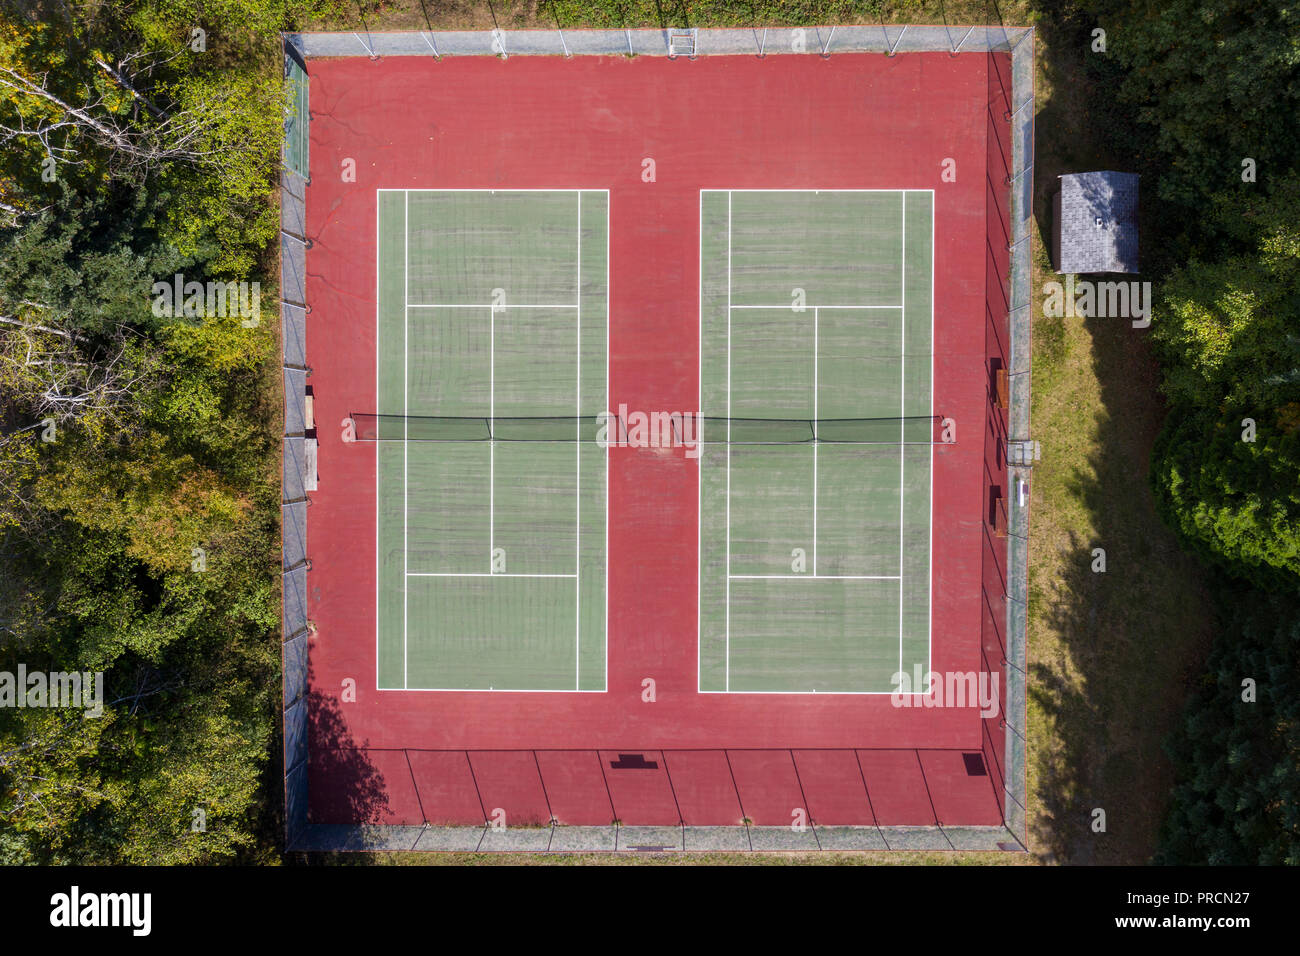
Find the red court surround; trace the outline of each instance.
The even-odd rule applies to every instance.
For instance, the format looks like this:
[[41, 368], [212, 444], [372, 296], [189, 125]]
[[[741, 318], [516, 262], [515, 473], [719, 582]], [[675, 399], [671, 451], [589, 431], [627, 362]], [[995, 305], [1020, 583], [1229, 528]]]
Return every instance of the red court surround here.
[[[610, 190], [610, 407], [694, 411], [698, 394], [699, 191], [703, 188], [910, 188], [936, 191], [935, 409], [958, 422], [958, 443], [934, 450], [933, 670], [940, 673], [990, 670], [1002, 681], [1005, 548], [989, 526], [990, 486], [1006, 491], [1003, 418], [990, 401], [990, 361], [1006, 363], [1006, 167], [1010, 157], [1003, 89], [1010, 64], [1005, 53], [682, 58], [576, 57], [321, 59], [311, 61], [310, 185], [307, 189], [307, 354], [319, 439], [319, 487], [308, 510], [308, 614], [317, 627], [310, 648], [309, 806], [312, 823], [480, 823], [499, 806], [511, 820], [581, 824], [790, 824], [792, 808], [809, 808], [814, 822], [832, 824], [1000, 824], [1002, 725], [971, 707], [897, 709], [887, 696], [697, 694], [697, 464], [680, 450], [610, 449], [607, 692], [602, 695], [375, 691], [375, 448], [340, 441], [347, 412], [375, 409], [376, 188], [589, 188]], [[638, 754], [654, 768], [617, 769], [620, 754]], [[357, 701], [339, 703], [346, 678], [356, 680]], [[642, 679], [656, 681], [657, 701], [642, 703]], [[940, 181], [944, 159], [956, 160], [956, 182]], [[979, 754], [986, 774], [972, 774], [962, 754]], [[640, 179], [646, 157], [655, 159], [656, 182]], [[344, 160], [355, 160], [356, 182], [341, 180]]]

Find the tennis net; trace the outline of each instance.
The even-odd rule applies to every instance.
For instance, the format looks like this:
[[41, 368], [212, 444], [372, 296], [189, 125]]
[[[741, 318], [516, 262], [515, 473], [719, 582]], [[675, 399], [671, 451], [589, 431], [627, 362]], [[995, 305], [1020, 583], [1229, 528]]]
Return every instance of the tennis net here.
[[946, 442], [942, 416], [830, 419], [725, 418], [685, 413], [630, 413], [621, 418], [615, 415], [503, 417], [417, 416], [394, 414], [352, 413], [355, 441], [540, 442], [591, 442], [626, 447], [708, 444], [794, 444], [817, 443], [891, 444], [929, 444]]

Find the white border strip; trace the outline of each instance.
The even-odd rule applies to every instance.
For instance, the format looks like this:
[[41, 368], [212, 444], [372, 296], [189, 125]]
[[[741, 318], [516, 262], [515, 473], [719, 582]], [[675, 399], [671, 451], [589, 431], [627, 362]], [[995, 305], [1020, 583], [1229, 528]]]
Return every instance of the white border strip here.
[[[418, 56], [435, 62], [460, 56], [488, 56], [500, 58], [508, 47], [510, 57], [522, 55], [572, 56], [647, 56], [671, 58], [670, 37], [674, 28], [615, 29], [523, 30], [367, 32], [365, 41], [356, 33], [291, 33], [284, 36], [304, 57], [351, 57]], [[917, 52], [942, 52], [949, 55], [1008, 53], [1028, 34], [1030, 28], [959, 24], [940, 25], [878, 24], [855, 25], [813, 25], [797, 28], [766, 28], [760, 36], [756, 28], [697, 28], [693, 57], [727, 55], [759, 57], [767, 55], [830, 56], [847, 53], [871, 53], [887, 55]], [[968, 30], [954, 53], [952, 30]]]

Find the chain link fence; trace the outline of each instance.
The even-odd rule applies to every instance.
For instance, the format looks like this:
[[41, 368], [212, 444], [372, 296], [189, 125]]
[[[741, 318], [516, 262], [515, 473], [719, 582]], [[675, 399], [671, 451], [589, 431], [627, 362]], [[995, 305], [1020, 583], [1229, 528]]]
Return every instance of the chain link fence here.
[[[284, 765], [286, 846], [294, 850], [620, 850], [905, 849], [998, 850], [1027, 848], [1026, 741], [1028, 483], [1033, 458], [1020, 451], [1030, 439], [1031, 247], [1034, 141], [1034, 48], [1032, 28], [874, 25], [767, 29], [609, 30], [370, 33], [301, 33], [285, 35], [286, 130], [281, 188], [281, 323], [286, 415], [283, 450], [283, 562]], [[1010, 263], [1008, 461], [1009, 482], [1004, 800], [1004, 827], [812, 827], [803, 834], [777, 827], [552, 827], [494, 830], [490, 827], [442, 827], [308, 824], [307, 778], [308, 670], [307, 568], [308, 457], [305, 424], [307, 326], [305, 204], [308, 170], [310, 59], [318, 57], [584, 55], [656, 56], [885, 54], [892, 57], [912, 52], [1010, 53], [1012, 64], [1012, 104], [1006, 118], [1012, 127]]]

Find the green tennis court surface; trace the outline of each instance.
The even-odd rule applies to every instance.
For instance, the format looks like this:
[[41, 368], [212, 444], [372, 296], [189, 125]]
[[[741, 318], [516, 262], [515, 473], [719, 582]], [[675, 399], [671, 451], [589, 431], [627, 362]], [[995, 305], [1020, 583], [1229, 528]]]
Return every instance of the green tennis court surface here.
[[606, 450], [596, 444], [591, 419], [607, 405], [608, 193], [594, 190], [379, 190], [378, 209], [377, 423], [377, 609], [378, 688], [449, 690], [604, 691], [606, 671]]
[[933, 200], [932, 191], [708, 191], [701, 191], [701, 410], [705, 425], [700, 491], [699, 689], [706, 692], [890, 693], [894, 673], [929, 668], [932, 440]]

